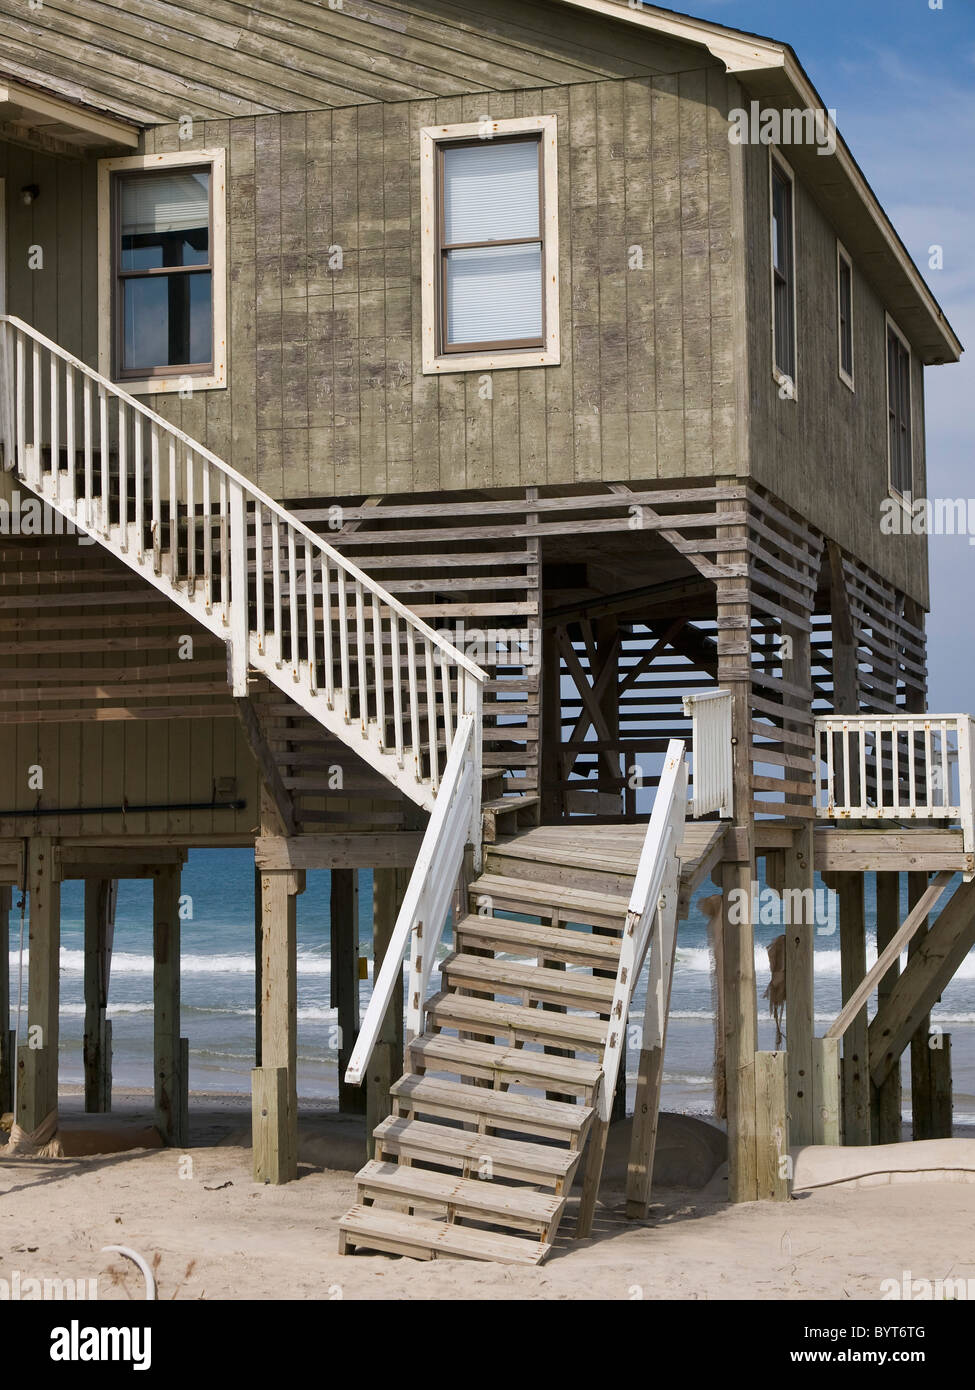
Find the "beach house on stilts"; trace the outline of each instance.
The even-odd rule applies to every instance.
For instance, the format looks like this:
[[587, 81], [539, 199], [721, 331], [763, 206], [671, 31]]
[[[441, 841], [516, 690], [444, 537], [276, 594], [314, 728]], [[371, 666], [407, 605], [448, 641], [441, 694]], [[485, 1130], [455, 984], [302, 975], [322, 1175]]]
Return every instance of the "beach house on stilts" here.
[[[695, 888], [710, 877], [721, 891], [721, 987], [732, 1201], [788, 1195], [788, 1146], [898, 1138], [901, 1053], [912, 1047], [915, 1133], [950, 1131], [950, 1048], [927, 1048], [927, 1013], [975, 939], [972, 720], [925, 709], [926, 539], [882, 520], [926, 494], [923, 367], [958, 360], [961, 346], [788, 45], [621, 0], [286, 0], [59, 0], [34, 9], [0, 0], [0, 432], [4, 513], [0, 547], [0, 971], [6, 969], [11, 901], [29, 898], [28, 1032], [14, 1055], [0, 972], [0, 1108], [16, 1103], [14, 1144], [41, 1144], [57, 1130], [59, 889], [67, 878], [86, 880], [86, 1106], [109, 1107], [112, 883], [138, 875], [154, 882], [155, 1115], [168, 1143], [187, 1142], [187, 1048], [180, 1029], [179, 871], [190, 847], [253, 846], [257, 879], [258, 1032], [253, 1105], [255, 1176], [282, 1183], [297, 1175], [295, 904], [307, 869], [331, 869], [333, 986], [341, 1027], [342, 1108], [366, 1107], [371, 1150], [340, 1232], [342, 1248], [538, 1263], [547, 1253], [576, 1182], [575, 1234], [591, 1230], [610, 1119], [638, 1071], [626, 1209], [647, 1214], [676, 932]], [[762, 859], [768, 883], [792, 903], [808, 903], [816, 870], [838, 889], [845, 1009], [821, 1037], [813, 1026], [813, 918], [800, 912], [785, 932], [786, 1050], [757, 1052], [752, 889]], [[373, 999], [360, 1019], [356, 871], [375, 871]], [[866, 969], [864, 883], [876, 873], [880, 962]], [[646, 1016], [630, 1017], [640, 972], [649, 972]], [[899, 921], [899, 876], [907, 872], [912, 910]], [[452, 909], [451, 953], [437, 951]]]

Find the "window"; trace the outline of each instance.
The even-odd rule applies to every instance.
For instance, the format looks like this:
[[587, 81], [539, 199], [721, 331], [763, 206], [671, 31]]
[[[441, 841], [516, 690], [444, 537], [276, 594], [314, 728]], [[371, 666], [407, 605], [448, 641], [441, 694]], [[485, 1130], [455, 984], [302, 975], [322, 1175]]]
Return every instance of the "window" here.
[[98, 212], [104, 249], [100, 279], [100, 370], [133, 391], [164, 391], [225, 385], [225, 266], [223, 151], [138, 157], [101, 161]]
[[851, 259], [841, 244], [837, 241], [837, 300], [838, 322], [838, 369], [840, 377], [850, 389], [854, 389], [853, 344], [853, 326], [852, 322], [853, 302], [853, 269]]
[[794, 186], [791, 174], [778, 158], [771, 158], [771, 223], [773, 322], [773, 371], [777, 381], [787, 379], [794, 389], [796, 377], [795, 265]]
[[555, 160], [556, 117], [539, 117], [437, 128], [421, 131], [423, 191], [423, 368], [425, 372], [552, 364], [559, 361], [557, 199]]
[[891, 489], [909, 500], [913, 490], [913, 462], [911, 416], [911, 352], [906, 340], [888, 315], [887, 322], [887, 371], [889, 480]]

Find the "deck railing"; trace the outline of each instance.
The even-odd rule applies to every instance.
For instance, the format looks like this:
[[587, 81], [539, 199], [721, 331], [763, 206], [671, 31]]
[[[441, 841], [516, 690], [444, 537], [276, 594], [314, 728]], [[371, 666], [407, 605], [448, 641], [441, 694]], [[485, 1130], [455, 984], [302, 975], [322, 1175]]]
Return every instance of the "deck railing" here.
[[249, 667], [261, 673], [417, 803], [432, 810], [457, 728], [466, 714], [476, 723], [467, 751], [480, 781], [482, 670], [339, 552], [208, 449], [21, 320], [0, 315], [0, 433], [5, 465], [52, 508], [108, 549], [228, 644], [233, 694], [247, 695]]
[[[678, 849], [683, 835], [687, 806], [687, 767], [684, 741], [670, 739], [628, 906], [603, 1059], [603, 1079], [600, 1102], [602, 1120], [609, 1120], [625, 1040], [631, 1001], [656, 926], [659, 934], [664, 912], [676, 919], [676, 895], [679, 884]], [[658, 990], [669, 992], [669, 974], [672, 961], [665, 961], [660, 951], [656, 970], [660, 983], [652, 979], [648, 982], [648, 1015], [653, 1002], [659, 1003], [657, 1014], [661, 1022], [666, 1010], [666, 999], [651, 1000]], [[645, 1038], [644, 1047], [652, 1045]]]
[[682, 697], [684, 713], [692, 718], [692, 747], [693, 765], [691, 814], [695, 819], [717, 811], [722, 819], [733, 815], [732, 710], [732, 696], [730, 691], [720, 689]]
[[975, 762], [975, 742], [972, 717], [966, 714], [924, 714], [818, 716], [815, 727], [818, 765], [816, 812], [820, 818], [840, 820], [958, 822], [963, 832], [965, 853], [975, 852]]

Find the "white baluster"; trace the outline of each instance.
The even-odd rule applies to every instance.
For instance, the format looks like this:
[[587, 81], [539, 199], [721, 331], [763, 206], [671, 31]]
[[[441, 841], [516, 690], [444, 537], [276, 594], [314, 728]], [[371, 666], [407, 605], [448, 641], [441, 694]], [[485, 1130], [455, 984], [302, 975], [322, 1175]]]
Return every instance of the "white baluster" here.
[[378, 596], [373, 593], [372, 602], [373, 651], [373, 663], [375, 675], [376, 705], [376, 715], [380, 750], [386, 747], [385, 686], [384, 655], [380, 607]]
[[208, 461], [203, 463], [202, 483], [201, 520], [201, 536], [203, 548], [204, 586], [204, 600], [205, 610], [208, 615], [212, 613], [213, 603], [212, 512], [211, 485], [211, 466]]
[[153, 556], [153, 570], [156, 575], [161, 574], [162, 564], [161, 539], [161, 492], [159, 428], [155, 422], [150, 422], [150, 478], [151, 500], [151, 533]]
[[99, 431], [100, 453], [100, 497], [98, 510], [99, 528], [103, 535], [107, 535], [109, 527], [110, 469], [110, 433], [108, 423], [108, 403], [107, 394], [104, 387], [99, 385]]
[[323, 623], [323, 661], [325, 673], [325, 692], [328, 709], [334, 709], [335, 690], [334, 685], [334, 661], [330, 579], [328, 563], [323, 552], [321, 560], [321, 576]]
[[172, 585], [176, 587], [179, 581], [179, 498], [177, 478], [177, 449], [175, 437], [171, 437], [169, 443], [169, 503], [168, 507], [169, 523], [169, 545], [170, 577]]
[[340, 674], [343, 711], [345, 723], [351, 722], [350, 654], [349, 649], [348, 616], [348, 606], [346, 588], [346, 576], [343, 568], [340, 564], [337, 568], [337, 612], [339, 627], [340, 649]]
[[220, 556], [220, 580], [222, 615], [224, 625], [229, 627], [231, 622], [230, 565], [228, 499], [228, 482], [227, 475], [221, 471], [219, 482], [219, 534]]
[[65, 409], [67, 469], [65, 495], [71, 506], [72, 517], [75, 515], [75, 507], [76, 485], [75, 476], [76, 458], [75, 381], [75, 369], [71, 363], [65, 363]]
[[367, 734], [369, 709], [368, 696], [366, 638], [363, 588], [360, 581], [356, 580], [352, 582], [355, 603], [357, 656], [358, 684], [358, 700], [360, 729], [363, 735]]
[[317, 648], [316, 641], [314, 583], [314, 568], [311, 542], [305, 537], [304, 544], [306, 634], [310, 694], [315, 695], [318, 687], [317, 672]]
[[271, 512], [271, 601], [274, 606], [274, 663], [279, 671], [284, 664], [284, 635], [281, 629], [283, 621], [281, 610], [281, 530], [277, 512]]
[[50, 495], [55, 501], [59, 500], [60, 456], [60, 432], [59, 413], [60, 395], [59, 372], [59, 359], [56, 354], [51, 354], [50, 365], [50, 399], [49, 404], [50, 418], [49, 431], [51, 482]]
[[133, 460], [134, 478], [134, 499], [136, 546], [137, 561], [140, 565], [144, 562], [145, 550], [144, 544], [145, 528], [144, 473], [144, 418], [138, 412], [134, 418]]
[[405, 626], [407, 645], [407, 666], [409, 689], [409, 706], [411, 737], [411, 748], [416, 779], [422, 782], [422, 756], [420, 738], [419, 698], [416, 659], [415, 633], [412, 624], [408, 623]]
[[120, 548], [123, 554], [128, 552], [127, 496], [128, 490], [128, 428], [129, 414], [127, 405], [121, 398], [117, 398], [118, 445], [119, 499], [119, 538]]
[[296, 547], [296, 535], [293, 528], [289, 524], [287, 533], [290, 633], [289, 648], [293, 681], [298, 682], [300, 669], [297, 576]]
[[395, 752], [398, 764], [402, 768], [404, 764], [402, 692], [402, 680], [400, 666], [401, 657], [400, 648], [399, 619], [396, 611], [391, 611], [390, 620], [391, 675], [393, 698]]
[[187, 595], [192, 599], [195, 594], [196, 572], [196, 528], [195, 505], [195, 472], [193, 451], [187, 449], [185, 462], [187, 537], [186, 545], [187, 555]]
[[28, 481], [35, 492], [41, 492], [42, 463], [41, 459], [42, 439], [42, 429], [41, 425], [42, 407], [41, 349], [39, 343], [34, 341], [32, 345], [32, 420], [33, 446]]
[[433, 792], [437, 791], [440, 779], [437, 708], [437, 690], [434, 671], [433, 646], [429, 638], [424, 636], [423, 642], [425, 665], [427, 718], [429, 749], [430, 780]]
[[254, 507], [254, 528], [256, 611], [256, 637], [258, 653], [266, 655], [265, 628], [265, 577], [263, 527], [263, 505], [259, 500]]
[[92, 404], [92, 381], [86, 374], [83, 378], [84, 481], [85, 525], [89, 530], [93, 529], [93, 475]]

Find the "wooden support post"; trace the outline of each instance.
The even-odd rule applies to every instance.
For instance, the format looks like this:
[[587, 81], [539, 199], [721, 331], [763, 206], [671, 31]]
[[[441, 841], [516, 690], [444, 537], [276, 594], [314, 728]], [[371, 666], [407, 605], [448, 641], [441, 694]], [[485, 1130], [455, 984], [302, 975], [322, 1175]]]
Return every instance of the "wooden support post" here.
[[759, 1199], [788, 1200], [790, 1193], [789, 1144], [789, 1122], [787, 1106], [787, 1059], [784, 1051], [772, 1052], [757, 1052], [755, 1057], [756, 1124], [757, 1146], [757, 1189]]
[[[401, 987], [393, 996], [379, 1032], [378, 1039], [367, 1069], [366, 1084], [366, 1137], [367, 1157], [372, 1157], [372, 1133], [379, 1123], [391, 1113], [390, 1087], [403, 1072], [404, 1030], [403, 992]], [[382, 964], [409, 881], [410, 871], [402, 869], [377, 869], [373, 871], [373, 911], [374, 981]]]
[[180, 1033], [180, 927], [179, 906], [181, 865], [164, 865], [153, 871], [154, 1034], [155, 1121], [165, 1144], [181, 1147], [188, 1142], [188, 1078], [184, 1072]]
[[293, 1179], [297, 1175], [296, 1144], [291, 1133], [291, 1112], [289, 1102], [289, 1075], [287, 1067], [257, 1067], [252, 1072], [252, 1106], [253, 1174], [256, 1183], [279, 1184]]
[[941, 1033], [932, 1038], [931, 1043], [937, 1041], [938, 1046], [929, 1046], [930, 1090], [932, 1099], [931, 1116], [932, 1139], [951, 1138], [953, 1126], [952, 1076], [951, 1063], [951, 1034]]
[[255, 1069], [262, 1067], [263, 990], [262, 972], [263, 954], [262, 895], [262, 873], [255, 865], [254, 874], [254, 949], [255, 971]]
[[814, 1106], [812, 1082], [814, 1022], [814, 946], [816, 927], [814, 906], [813, 825], [809, 822], [796, 831], [793, 847], [784, 852], [784, 892], [791, 894], [785, 901], [791, 903], [791, 921], [785, 921], [786, 1022], [789, 1110], [792, 1142], [798, 1146], [812, 1143], [814, 1132]]
[[[871, 1139], [870, 1126], [870, 1094], [867, 1037], [867, 1010], [866, 1004], [847, 1029], [843, 1039], [842, 1086], [843, 1140], [846, 1145], [868, 1145]], [[836, 875], [839, 901], [842, 999], [845, 1004], [866, 975], [866, 948], [863, 874], [844, 873]]]
[[15, 1061], [11, 1039], [9, 1002], [10, 994], [9, 965], [9, 918], [12, 894], [9, 885], [0, 885], [0, 1114], [11, 1112], [13, 1103], [13, 1072]]
[[814, 1144], [839, 1145], [841, 1141], [841, 1117], [839, 1040], [834, 1038], [813, 1038]]
[[[912, 1037], [910, 1047], [912, 1131], [914, 1140], [923, 1140], [935, 1137], [933, 1133], [933, 1097], [931, 1087], [931, 1071], [929, 1059], [931, 1030], [930, 1014], [925, 1014]], [[908, 902], [911, 907], [918, 901], [928, 887], [928, 874], [923, 872], [910, 872], [908, 876]], [[908, 947], [908, 960], [920, 949], [928, 930], [929, 923], [927, 919], [918, 928]]]
[[592, 1103], [596, 1110], [587, 1139], [583, 1173], [583, 1180], [575, 1232], [575, 1239], [587, 1239], [591, 1233], [598, 1193], [604, 1162], [610, 1123], [601, 1119], [599, 1114], [601, 1102], [600, 1092], [603, 1082], [599, 1081]]
[[339, 1034], [338, 1053], [338, 1088], [340, 1113], [365, 1113], [365, 1094], [362, 1087], [347, 1085], [344, 1078], [348, 1060], [358, 1035], [360, 1021], [359, 1010], [359, 890], [357, 869], [331, 869], [330, 880], [330, 898], [331, 1006], [337, 1009]]
[[[872, 1128], [873, 1142], [880, 1144], [899, 1142], [902, 1134], [902, 1103], [900, 1067], [898, 1063], [879, 1086], [872, 1085]], [[896, 873], [877, 873], [876, 878], [876, 910], [878, 955], [884, 950], [897, 930], [900, 917], [900, 876]], [[899, 974], [899, 962], [895, 962], [878, 983], [878, 1009], [888, 999]]]
[[646, 1219], [649, 1209], [663, 1073], [663, 1066], [676, 948], [678, 899], [680, 888], [679, 870], [673, 862], [660, 888], [664, 907], [658, 910], [656, 926], [651, 940], [642, 1046], [639, 1056], [637, 1081], [628, 1165], [626, 1213], [628, 1219]]
[[117, 888], [117, 879], [85, 879], [84, 884], [84, 925], [85, 953], [84, 976], [85, 1012], [83, 1051], [85, 1082], [85, 1112], [90, 1113], [108, 1113], [111, 1109], [112, 1074], [111, 1024], [107, 1018], [107, 1010]]
[[556, 823], [563, 818], [564, 798], [560, 783], [563, 779], [561, 751], [562, 734], [561, 697], [561, 663], [557, 628], [542, 627], [541, 711], [539, 787], [541, 818], [544, 824]]
[[[750, 642], [751, 607], [746, 595], [742, 599], [740, 580], [716, 579], [718, 668], [718, 684], [732, 691], [732, 718], [734, 823], [727, 840], [734, 847], [722, 867], [722, 924], [725, 1006], [725, 1053], [729, 1148], [729, 1200], [736, 1202], [757, 1200], [757, 1164], [755, 1122], [755, 1056], [757, 1040], [757, 1009], [752, 911], [752, 886], [755, 876], [751, 735], [752, 701]], [[748, 524], [733, 523], [717, 527], [717, 538], [739, 545], [748, 541]], [[716, 554], [717, 563], [739, 563], [742, 551], [734, 549]], [[717, 501], [718, 513], [739, 511], [741, 501]]]
[[[296, 897], [305, 887], [304, 871], [263, 870], [261, 876], [262, 900], [262, 1002], [261, 1067], [252, 1072], [254, 1181], [280, 1184], [297, 1178], [297, 954]], [[278, 1073], [284, 1073], [283, 1083], [273, 1077]]]
[[755, 1115], [755, 1058], [757, 1035], [757, 1017], [753, 927], [750, 907], [743, 909], [742, 904], [751, 903], [752, 865], [732, 862], [723, 864], [722, 940], [724, 969], [726, 1089], [729, 1141], [729, 1201], [738, 1202], [757, 1200], [758, 1190]]
[[[32, 837], [28, 849], [29, 937], [28, 1007], [28, 1034], [17, 1065], [21, 1067], [18, 1085], [18, 1122], [29, 1135], [39, 1130], [49, 1116], [57, 1113], [58, 1089], [60, 907], [60, 888], [56, 843], [48, 837]], [[25, 1052], [29, 1054], [28, 1064], [21, 1066]]]

